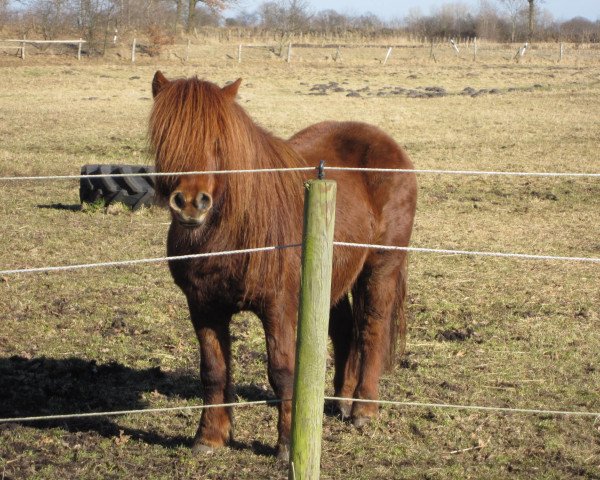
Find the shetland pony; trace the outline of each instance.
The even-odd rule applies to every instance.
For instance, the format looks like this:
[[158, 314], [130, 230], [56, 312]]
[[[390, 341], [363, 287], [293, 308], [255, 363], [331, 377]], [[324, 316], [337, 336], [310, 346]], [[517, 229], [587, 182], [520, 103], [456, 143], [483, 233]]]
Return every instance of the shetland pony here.
[[[157, 194], [168, 204], [172, 218], [167, 241], [168, 256], [172, 256], [300, 243], [302, 235], [303, 181], [314, 174], [296, 172], [178, 176], [179, 172], [316, 166], [323, 159], [330, 166], [412, 169], [412, 162], [392, 138], [374, 126], [355, 122], [323, 122], [306, 128], [285, 141], [260, 128], [235, 101], [241, 79], [220, 89], [216, 84], [194, 78], [169, 81], [158, 70], [151, 84], [154, 101], [148, 132], [157, 171], [174, 174], [157, 178]], [[200, 344], [201, 374], [204, 401], [206, 405], [233, 402], [230, 356], [230, 319], [239, 310], [253, 310], [264, 326], [268, 357], [268, 377], [276, 396], [280, 398], [277, 448], [279, 457], [287, 460], [290, 429], [301, 252], [297, 248], [269, 252], [171, 261], [169, 266], [173, 279], [186, 296], [193, 326]], [[405, 252], [339, 247], [334, 248], [330, 324], [335, 366], [334, 387], [336, 397], [378, 400], [378, 381], [383, 371], [392, 366], [397, 338], [404, 349], [406, 322], [403, 309], [406, 291], [407, 265]], [[409, 245], [417, 197], [416, 179], [413, 173], [326, 171], [328, 178], [338, 182], [335, 236], [336, 241], [405, 246]], [[227, 407], [204, 409], [193, 445], [194, 452], [208, 451], [232, 441], [232, 411]], [[342, 416], [350, 418], [358, 428], [377, 414], [377, 404], [345, 401], [338, 404]]]

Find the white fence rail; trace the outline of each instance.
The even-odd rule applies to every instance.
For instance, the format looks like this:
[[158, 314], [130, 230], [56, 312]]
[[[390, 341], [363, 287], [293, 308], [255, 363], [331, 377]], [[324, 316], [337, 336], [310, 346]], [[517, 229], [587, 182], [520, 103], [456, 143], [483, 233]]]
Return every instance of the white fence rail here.
[[32, 45], [53, 44], [57, 44], [78, 45], [77, 59], [81, 60], [82, 45], [87, 42], [81, 38], [76, 40], [36, 40], [18, 39], [14, 39], [0, 40], [0, 42], [13, 43], [20, 44], [19, 49], [19, 54], [21, 59], [25, 60], [25, 45], [28, 44]]

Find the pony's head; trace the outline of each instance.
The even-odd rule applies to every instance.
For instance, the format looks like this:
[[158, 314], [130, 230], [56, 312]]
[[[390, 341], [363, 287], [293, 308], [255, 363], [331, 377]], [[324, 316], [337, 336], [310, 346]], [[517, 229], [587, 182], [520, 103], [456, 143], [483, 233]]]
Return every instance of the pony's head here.
[[[221, 88], [213, 83], [195, 78], [167, 80], [161, 72], [156, 72], [152, 84], [154, 103], [149, 121], [149, 139], [155, 158], [156, 172], [167, 174], [156, 178], [156, 194], [170, 209], [174, 225], [188, 228], [185, 234], [177, 230], [177, 237], [182, 243], [200, 241], [204, 249], [229, 250], [288, 244], [299, 240], [301, 233], [303, 175], [297, 171], [254, 175], [238, 173], [214, 174], [221, 171], [305, 167], [307, 162], [286, 142], [274, 136], [255, 123], [235, 100], [242, 79]], [[244, 272], [246, 293], [259, 290], [280, 281], [290, 257], [298, 253], [291, 250], [275, 255], [271, 252], [245, 256], [245, 267], [237, 270]]]
[[214, 171], [236, 167], [235, 160], [243, 157], [244, 139], [247, 135], [247, 129], [235, 101], [241, 79], [222, 88], [212, 83], [193, 78], [170, 81], [158, 70], [152, 81], [154, 104], [150, 120], [150, 142], [155, 155], [156, 172], [175, 174], [157, 177], [156, 193], [168, 204], [174, 219], [184, 226], [195, 227], [203, 224], [216, 202], [216, 198], [224, 189], [222, 176], [210, 174], [190, 175], [176, 175], [177, 173], [195, 171]]

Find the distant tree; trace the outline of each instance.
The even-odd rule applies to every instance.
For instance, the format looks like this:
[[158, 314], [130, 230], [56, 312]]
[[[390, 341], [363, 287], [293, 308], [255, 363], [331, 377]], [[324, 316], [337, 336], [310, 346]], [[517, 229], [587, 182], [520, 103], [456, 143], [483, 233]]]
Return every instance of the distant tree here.
[[511, 25], [511, 42], [515, 42], [516, 30], [517, 25], [519, 17], [522, 15], [526, 6], [526, 2], [532, 0], [498, 0], [508, 14], [510, 19]]
[[311, 22], [314, 28], [320, 31], [327, 33], [335, 32], [338, 33], [343, 33], [347, 30], [351, 20], [345, 15], [341, 14], [334, 10], [329, 9], [321, 11], [314, 15]]
[[221, 22], [221, 16], [220, 11], [202, 5], [196, 8], [195, 22], [197, 26], [203, 27], [205, 26], [216, 27], [220, 26]]
[[600, 22], [595, 23], [583, 17], [577, 17], [565, 22], [560, 25], [560, 31], [561, 37], [568, 41], [578, 43], [596, 42], [600, 41], [599, 30]]
[[364, 14], [353, 18], [352, 23], [354, 27], [360, 29], [365, 30], [370, 32], [381, 29], [383, 27], [383, 23], [380, 18], [370, 12]]
[[535, 22], [535, 33], [537, 38], [543, 39], [546, 41], [557, 41], [559, 36], [559, 26], [551, 12], [547, 9], [543, 8], [536, 11]]
[[536, 12], [539, 5], [543, 0], [527, 0], [528, 4], [528, 36], [529, 40], [533, 39], [535, 32]]
[[22, 0], [21, 4], [24, 8], [24, 12], [30, 15], [44, 39], [54, 39], [61, 31], [73, 26], [74, 12], [71, 4], [66, 0]]
[[[430, 38], [444, 38], [468, 36], [471, 37], [476, 35], [476, 19], [471, 13], [470, 8], [465, 2], [455, 2], [451, 3], [446, 3], [433, 10], [432, 15], [417, 20], [418, 30], [422, 34]], [[414, 12], [409, 21], [414, 22]]]
[[8, 0], [0, 0], [0, 30], [8, 20], [9, 16], [9, 11]]
[[260, 23], [263, 28], [270, 29], [276, 29], [281, 28], [284, 22], [285, 11], [281, 4], [275, 1], [268, 1], [259, 5], [257, 12], [260, 19]]
[[480, 0], [479, 8], [477, 16], [477, 20], [476, 33], [478, 37], [492, 39], [498, 39], [501, 21], [496, 5], [490, 0]]
[[288, 36], [292, 34], [309, 28], [310, 24], [311, 15], [309, 11], [309, 3], [305, 0], [281, 0], [277, 1], [269, 1], [259, 5], [258, 12], [261, 20], [261, 24], [264, 28], [280, 30], [284, 36]]
[[419, 37], [426, 35], [422, 28], [422, 23], [423, 15], [419, 7], [411, 7], [408, 14], [405, 18], [404, 21], [409, 34]]
[[308, 29], [310, 23], [311, 15], [309, 11], [309, 3], [305, 0], [287, 0], [287, 16], [288, 30], [293, 31]]
[[215, 12], [219, 12], [225, 9], [229, 5], [235, 3], [235, 0], [188, 0], [188, 12], [186, 25], [186, 29], [189, 34], [196, 25], [196, 20], [197, 14], [196, 10], [199, 4], [202, 4]]
[[183, 13], [184, 7], [183, 0], [175, 0], [176, 7], [175, 16], [173, 27], [175, 27], [173, 29], [176, 33], [178, 25], [182, 24], [183, 18]]
[[234, 17], [229, 17], [225, 19], [225, 25], [229, 27], [254, 27], [260, 23], [260, 17], [258, 12], [248, 12], [247, 10], [243, 10]]

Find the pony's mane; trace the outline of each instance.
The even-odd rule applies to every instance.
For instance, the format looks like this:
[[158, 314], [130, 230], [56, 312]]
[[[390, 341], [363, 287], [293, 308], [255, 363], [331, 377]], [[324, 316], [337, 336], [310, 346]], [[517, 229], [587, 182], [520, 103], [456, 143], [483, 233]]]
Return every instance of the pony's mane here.
[[[195, 78], [174, 80], [156, 96], [150, 119], [149, 135], [157, 172], [173, 172], [277, 168], [306, 166], [304, 159], [283, 140], [274, 136], [254, 123], [244, 110], [232, 99], [227, 97], [217, 85]], [[235, 174], [218, 175], [220, 198], [215, 203], [218, 219], [214, 234], [220, 238], [206, 248], [250, 248], [299, 242], [302, 222], [301, 214], [302, 176], [296, 172], [279, 173]], [[280, 262], [267, 261], [265, 255], [275, 255], [283, 259], [283, 255], [271, 252], [265, 254], [249, 255], [247, 270], [258, 282], [275, 277], [282, 272]], [[177, 176], [157, 177], [157, 194], [166, 197], [177, 184]]]
[[[156, 157], [156, 166], [162, 172], [176, 172], [211, 169], [217, 170], [253, 168], [290, 167], [304, 165], [305, 161], [282, 140], [276, 138], [255, 124], [240, 106], [226, 97], [218, 86], [212, 83], [194, 78], [174, 80], [156, 97], [150, 119], [150, 138], [152, 147]], [[264, 155], [252, 155], [252, 153], [261, 153]]]

